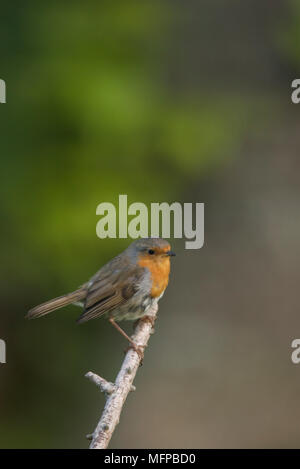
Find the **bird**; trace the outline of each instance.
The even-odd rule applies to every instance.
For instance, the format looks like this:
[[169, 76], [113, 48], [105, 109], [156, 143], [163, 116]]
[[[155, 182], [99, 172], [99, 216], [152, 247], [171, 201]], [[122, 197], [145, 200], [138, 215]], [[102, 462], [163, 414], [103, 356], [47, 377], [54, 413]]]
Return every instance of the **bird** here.
[[177, 255], [172, 250], [169, 242], [161, 238], [153, 238], [140, 238], [131, 243], [123, 252], [112, 259], [107, 263], [88, 281], [72, 292], [58, 297], [41, 304], [28, 311], [26, 318], [33, 319], [41, 317], [70, 304], [75, 304], [84, 308], [77, 321], [80, 324], [103, 316], [127, 339], [131, 346], [142, 358], [143, 352], [117, 323], [123, 320], [137, 320], [141, 318], [153, 324], [153, 318], [147, 314], [152, 308], [156, 306], [166, 290], [169, 281], [170, 267], [170, 257]]

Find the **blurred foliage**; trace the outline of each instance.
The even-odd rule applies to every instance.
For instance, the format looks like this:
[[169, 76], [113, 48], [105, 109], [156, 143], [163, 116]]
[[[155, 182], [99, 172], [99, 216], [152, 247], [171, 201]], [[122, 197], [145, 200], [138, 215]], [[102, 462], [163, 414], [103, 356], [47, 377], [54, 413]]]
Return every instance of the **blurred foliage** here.
[[[3, 195], [2, 202], [13, 250], [18, 258], [18, 274], [22, 282], [43, 282], [37, 266], [46, 266], [48, 273], [61, 279], [67, 287], [74, 286], [74, 279], [84, 280], [102, 262], [100, 257], [91, 265], [91, 258], [103, 249], [103, 244], [95, 237], [96, 205], [103, 201], [117, 201], [117, 194], [126, 193], [131, 201], [167, 200], [182, 191], [189, 180], [228, 156], [241, 133], [240, 106], [233, 107], [231, 97], [215, 96], [214, 100], [188, 91], [172, 92], [164, 82], [164, 63], [172, 21], [179, 21], [169, 4], [152, 1], [140, 2], [131, 0], [127, 2], [43, 2], [20, 5], [19, 13], [12, 4], [5, 5], [7, 26], [0, 33], [4, 62], [5, 78], [8, 83], [8, 105], [1, 109], [1, 127], [3, 135], [5, 179], [2, 184]], [[115, 250], [115, 243], [107, 242], [105, 248], [108, 258]], [[229, 100], [232, 112], [227, 112]], [[12, 42], [15, 29], [18, 33]]]
[[282, 24], [278, 34], [278, 42], [279, 46], [282, 51], [285, 58], [287, 60], [298, 70], [300, 63], [299, 47], [300, 41], [300, 5], [299, 1], [295, 0], [289, 0], [287, 3], [289, 7], [289, 14], [284, 23]]

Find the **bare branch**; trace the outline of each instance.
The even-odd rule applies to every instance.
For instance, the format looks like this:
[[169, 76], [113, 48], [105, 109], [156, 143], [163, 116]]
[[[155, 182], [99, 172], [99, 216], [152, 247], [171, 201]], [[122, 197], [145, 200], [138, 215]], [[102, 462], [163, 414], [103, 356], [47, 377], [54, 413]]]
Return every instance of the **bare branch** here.
[[[90, 449], [103, 449], [107, 448], [116, 427], [119, 422], [121, 412], [129, 392], [135, 390], [133, 383], [136, 374], [139, 367], [141, 358], [135, 350], [129, 349], [126, 354], [120, 370], [114, 384], [107, 381], [91, 372], [88, 372], [85, 376], [95, 383], [107, 397], [106, 403], [102, 414], [95, 430], [92, 434], [92, 440], [90, 445]], [[141, 347], [146, 347], [152, 331], [152, 325], [150, 321], [144, 321], [143, 319], [138, 322], [132, 338], [137, 345]], [[156, 318], [158, 308], [156, 305], [148, 314], [154, 321]]]

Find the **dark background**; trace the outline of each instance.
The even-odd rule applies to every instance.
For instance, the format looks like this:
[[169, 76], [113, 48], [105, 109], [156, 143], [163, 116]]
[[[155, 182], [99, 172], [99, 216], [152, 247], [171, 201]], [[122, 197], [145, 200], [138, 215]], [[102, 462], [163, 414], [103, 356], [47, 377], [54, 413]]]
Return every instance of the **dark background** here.
[[103, 201], [117, 202], [118, 194], [128, 194], [129, 202], [205, 202], [205, 246], [199, 251], [184, 250], [184, 239], [171, 243], [178, 254], [173, 263], [170, 285], [160, 304], [159, 321], [135, 383], [138, 390], [129, 396], [110, 447], [120, 448], [300, 447], [300, 365], [291, 364], [291, 340], [300, 337], [299, 293], [299, 233], [300, 107], [291, 103], [291, 81], [300, 76], [300, 4], [296, 1], [255, 0], [152, 1], [10, 2], [1, 5], [0, 34], [1, 77], [7, 83], [7, 104], [0, 106], [1, 166], [1, 304], [0, 337], [7, 342], [7, 364], [0, 366], [0, 448], [86, 448], [85, 434], [92, 432], [104, 406], [104, 396], [83, 377], [89, 369], [113, 381], [120, 366], [126, 342], [104, 319], [77, 326], [75, 321], [80, 311], [74, 305], [37, 321], [24, 321], [26, 311], [40, 302], [69, 291], [86, 281], [101, 265], [128, 245], [129, 240], [101, 240], [96, 237], [96, 206]]

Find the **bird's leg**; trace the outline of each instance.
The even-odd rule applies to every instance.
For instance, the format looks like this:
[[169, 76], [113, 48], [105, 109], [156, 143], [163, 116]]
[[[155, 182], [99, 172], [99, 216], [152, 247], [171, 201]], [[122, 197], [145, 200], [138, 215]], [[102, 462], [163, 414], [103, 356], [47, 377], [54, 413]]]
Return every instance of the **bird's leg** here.
[[135, 350], [139, 356], [142, 361], [143, 359], [144, 353], [141, 346], [138, 346], [126, 333], [115, 321], [113, 318], [109, 318], [110, 323], [129, 341], [130, 345], [129, 349], [130, 348], [131, 348]]
[[113, 318], [109, 318], [110, 323], [127, 339], [129, 341], [131, 345], [136, 345], [135, 343], [126, 333], [115, 321]]

